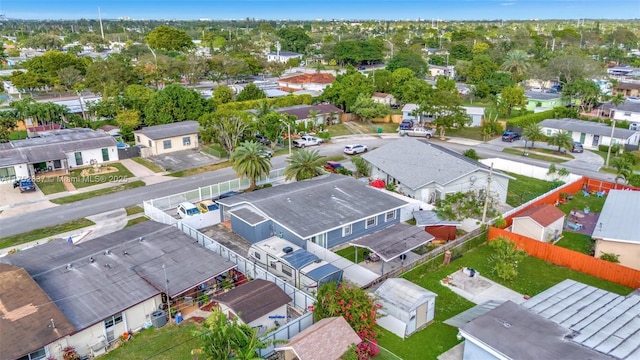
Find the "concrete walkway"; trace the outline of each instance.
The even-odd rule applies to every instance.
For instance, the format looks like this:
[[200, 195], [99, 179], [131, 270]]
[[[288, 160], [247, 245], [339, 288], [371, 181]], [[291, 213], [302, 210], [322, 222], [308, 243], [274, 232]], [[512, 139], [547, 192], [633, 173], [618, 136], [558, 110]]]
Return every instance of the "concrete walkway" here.
[[519, 293], [477, 274], [473, 278], [463, 271], [464, 268], [448, 276], [449, 281], [443, 284], [459, 295], [476, 304], [481, 304], [491, 300], [501, 301], [505, 301], [509, 300], [517, 304], [519, 304], [525, 301], [524, 295]]

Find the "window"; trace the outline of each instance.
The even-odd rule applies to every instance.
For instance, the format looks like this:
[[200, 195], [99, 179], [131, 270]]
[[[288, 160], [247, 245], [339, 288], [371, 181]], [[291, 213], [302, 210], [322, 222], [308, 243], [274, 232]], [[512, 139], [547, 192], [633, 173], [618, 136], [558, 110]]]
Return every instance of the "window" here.
[[256, 252], [254, 252], [254, 257], [257, 259], [261, 259], [261, 257], [260, 253]]
[[46, 352], [44, 348], [38, 350], [28, 354], [18, 359], [19, 360], [35, 360], [44, 359], [46, 356]]
[[112, 327], [117, 324], [122, 322], [123, 320], [122, 313], [120, 313], [108, 318], [104, 321], [105, 327], [106, 328]]
[[171, 140], [164, 140], [163, 143], [163, 149], [171, 149], [172, 147], [172, 145]]
[[371, 217], [366, 220], [366, 228], [368, 228], [373, 227], [377, 225], [377, 217], [373, 216], [375, 217]]
[[53, 163], [54, 168], [56, 169], [60, 169], [62, 167], [61, 160], [54, 160]]
[[350, 224], [351, 225], [344, 226], [342, 230], [342, 233], [343, 237], [344, 237], [348, 236], [352, 234], [352, 225]]
[[0, 179], [4, 180], [8, 179], [12, 179], [15, 178], [15, 169], [12, 165], [12, 167], [0, 168]]
[[189, 136], [187, 136], [182, 138], [183, 144], [183, 146], [187, 146], [191, 145], [191, 137]]
[[109, 161], [109, 157], [108, 148], [103, 148], [102, 151], [102, 158], [104, 162], [108, 162]]
[[75, 152], [75, 156], [76, 166], [82, 166], [83, 164], [82, 153], [80, 152]]
[[550, 136], [552, 135], [552, 131], [551, 129], [547, 129], [546, 132], [546, 136]]
[[294, 276], [293, 275], [292, 273], [292, 269], [290, 267], [283, 264], [282, 267], [282, 273], [290, 277]]
[[136, 136], [137, 142], [138, 143], [142, 142], [141, 141], [140, 136], [138, 135]]
[[152, 141], [150, 140], [148, 140], [148, 147], [152, 147]]
[[631, 116], [631, 112], [624, 112], [624, 116], [628, 117]]
[[387, 221], [387, 222], [395, 219], [396, 217], [396, 211], [390, 211], [386, 213], [385, 217], [385, 221]]

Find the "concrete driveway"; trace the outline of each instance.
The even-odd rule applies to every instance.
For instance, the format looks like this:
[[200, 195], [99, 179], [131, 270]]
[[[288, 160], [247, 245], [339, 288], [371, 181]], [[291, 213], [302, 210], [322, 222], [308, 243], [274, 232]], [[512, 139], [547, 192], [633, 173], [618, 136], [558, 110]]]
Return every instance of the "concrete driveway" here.
[[186, 150], [150, 157], [149, 159], [166, 170], [167, 171], [171, 172], [189, 169], [218, 163], [227, 159], [219, 159], [196, 150]]
[[6, 182], [0, 183], [0, 206], [4, 207], [8, 206], [9, 207], [22, 203], [36, 202], [41, 201], [44, 197], [43, 193], [38, 189], [36, 191], [32, 191], [21, 193], [18, 188], [13, 188], [13, 181]]

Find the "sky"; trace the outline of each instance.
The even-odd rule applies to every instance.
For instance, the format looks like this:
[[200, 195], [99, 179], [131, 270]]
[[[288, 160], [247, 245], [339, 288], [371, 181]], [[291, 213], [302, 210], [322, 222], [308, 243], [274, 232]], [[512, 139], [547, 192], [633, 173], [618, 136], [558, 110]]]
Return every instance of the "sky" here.
[[98, 19], [98, 7], [104, 20], [128, 17], [132, 19], [243, 19], [247, 18], [264, 19], [295, 19], [299, 20], [320, 19], [369, 19], [392, 20], [401, 19], [414, 20], [418, 19], [465, 20], [489, 20], [570, 19], [640, 19], [640, 0], [436, 0], [197, 0], [0, 0], [0, 13], [15, 19]]

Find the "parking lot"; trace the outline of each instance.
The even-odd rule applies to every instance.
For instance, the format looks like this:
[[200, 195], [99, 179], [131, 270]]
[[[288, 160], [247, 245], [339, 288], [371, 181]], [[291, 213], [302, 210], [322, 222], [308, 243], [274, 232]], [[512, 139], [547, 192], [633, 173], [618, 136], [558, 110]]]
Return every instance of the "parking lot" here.
[[200, 167], [217, 163], [227, 160], [225, 159], [219, 159], [196, 150], [186, 150], [150, 157], [149, 159], [166, 170], [171, 172], [183, 170]]

